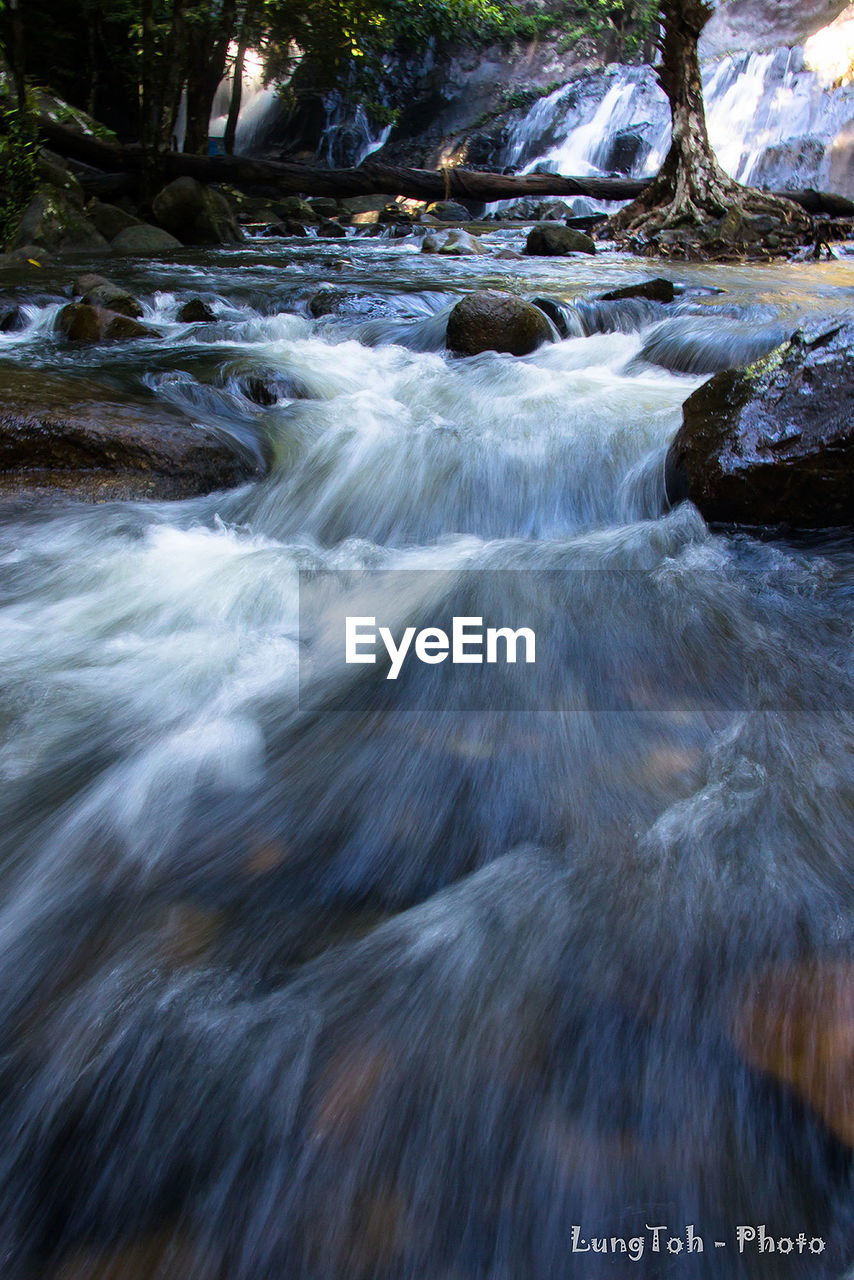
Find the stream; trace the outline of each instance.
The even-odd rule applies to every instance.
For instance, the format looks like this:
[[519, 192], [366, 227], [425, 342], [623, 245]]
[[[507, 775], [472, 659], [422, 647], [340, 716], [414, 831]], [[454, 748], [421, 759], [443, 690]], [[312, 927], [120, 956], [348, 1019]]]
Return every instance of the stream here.
[[[767, 267], [658, 265], [606, 254], [582, 260], [439, 259], [410, 240], [273, 241], [149, 260], [54, 263], [27, 277], [26, 328], [0, 337], [0, 373], [22, 363], [172, 403], [269, 462], [264, 480], [183, 502], [100, 504], [3, 497], [0, 527], [0, 1243], [4, 1280], [559, 1280], [563, 1277], [838, 1280], [854, 1259], [852, 1026], [854, 1022], [854, 720], [851, 713], [854, 539], [841, 533], [771, 540], [712, 532], [691, 505], [666, 509], [663, 462], [686, 399], [725, 352], [734, 359], [803, 317], [852, 308], [854, 261]], [[455, 615], [538, 631], [537, 665], [405, 666], [394, 684], [382, 664], [344, 666], [329, 659], [333, 607], [449, 630]], [[447, 310], [465, 291], [489, 285], [560, 301], [573, 335], [520, 359], [493, 353], [457, 360], [442, 349]], [[163, 338], [100, 345], [64, 344], [52, 330], [64, 294], [86, 266], [127, 285]], [[595, 305], [595, 294], [660, 273], [681, 286], [676, 304]], [[180, 324], [176, 311], [190, 295], [210, 301], [214, 323]], [[338, 310], [315, 319], [309, 302], [328, 289]], [[520, 233], [500, 231], [483, 244], [520, 248]], [[641, 355], [655, 330], [667, 369]], [[759, 1253], [758, 1227], [784, 1246]]]

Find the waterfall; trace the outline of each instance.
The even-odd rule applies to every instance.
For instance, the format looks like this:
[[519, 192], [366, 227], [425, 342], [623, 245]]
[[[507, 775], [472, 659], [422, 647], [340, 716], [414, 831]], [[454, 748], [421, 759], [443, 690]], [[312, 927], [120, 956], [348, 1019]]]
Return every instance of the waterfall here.
[[[778, 188], [827, 187], [833, 140], [854, 116], [854, 89], [849, 85], [825, 85], [818, 71], [808, 65], [802, 48], [733, 54], [704, 65], [704, 82], [709, 135], [724, 168], [739, 180]], [[650, 68], [613, 65], [602, 71], [588, 72], [536, 102], [528, 112], [511, 127], [501, 162], [525, 173], [540, 169], [582, 175], [616, 172], [640, 177], [656, 173], [667, 152], [670, 128], [668, 104]]]
[[372, 122], [361, 103], [357, 106], [354, 115], [352, 105], [338, 93], [333, 92], [324, 96], [327, 118], [327, 122], [320, 141], [317, 154], [318, 163], [335, 167], [356, 166], [383, 146], [391, 130], [391, 124], [377, 126]]
[[[239, 154], [251, 154], [263, 140], [269, 128], [284, 111], [279, 92], [280, 85], [268, 85], [264, 72], [264, 61], [262, 53], [256, 50], [248, 50], [245, 57], [243, 73], [243, 91], [235, 141], [235, 151]], [[208, 132], [212, 138], [222, 138], [225, 132], [234, 75], [230, 73], [221, 83], [214, 101]], [[231, 56], [237, 51], [232, 44]]]

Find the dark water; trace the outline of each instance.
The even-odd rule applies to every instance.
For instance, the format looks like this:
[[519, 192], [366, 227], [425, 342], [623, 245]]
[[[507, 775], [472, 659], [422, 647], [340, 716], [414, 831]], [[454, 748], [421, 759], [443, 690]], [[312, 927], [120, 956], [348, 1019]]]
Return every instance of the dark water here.
[[[851, 656], [854, 544], [843, 535], [786, 543], [713, 535], [690, 506], [664, 511], [663, 458], [685, 398], [708, 372], [802, 315], [851, 306], [852, 267], [676, 270], [685, 290], [671, 308], [596, 309], [593, 294], [647, 274], [627, 260], [551, 264], [421, 258], [409, 244], [354, 243], [246, 249], [107, 270], [137, 290], [167, 339], [83, 350], [60, 346], [49, 330], [71, 267], [44, 274], [26, 331], [0, 338], [0, 379], [14, 361], [155, 392], [272, 460], [262, 483], [185, 503], [102, 505], [6, 502], [0, 534], [0, 809], [0, 1246], [9, 1280], [549, 1280], [561, 1277], [840, 1278], [854, 1254], [850, 1161], [854, 1135], [854, 747]], [[299, 572], [339, 571], [343, 603], [368, 570], [393, 570], [384, 600], [399, 625], [447, 625], [460, 612], [518, 626], [536, 616], [549, 637], [534, 671], [514, 671], [515, 702], [504, 670], [408, 667], [392, 691], [381, 667], [324, 667], [323, 624], [299, 634]], [[484, 281], [564, 301], [577, 335], [526, 358], [447, 359], [439, 341], [451, 296]], [[217, 323], [191, 328], [173, 319], [191, 293], [213, 300]], [[342, 293], [337, 313], [314, 321], [306, 304], [321, 283]], [[760, 1226], [792, 1252], [760, 1253], [744, 1233]], [[688, 1253], [689, 1225], [705, 1247]]]

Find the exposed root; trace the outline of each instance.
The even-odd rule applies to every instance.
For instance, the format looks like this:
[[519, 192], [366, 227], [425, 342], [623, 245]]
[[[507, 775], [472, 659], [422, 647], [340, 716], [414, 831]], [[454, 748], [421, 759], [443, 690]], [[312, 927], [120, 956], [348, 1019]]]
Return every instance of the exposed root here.
[[794, 202], [739, 184], [722, 172], [712, 158], [712, 173], [706, 156], [689, 174], [681, 165], [678, 174], [664, 166], [657, 180], [637, 200], [611, 217], [600, 229], [600, 234], [637, 253], [675, 257], [757, 259], [785, 256], [802, 245], [814, 243], [817, 234], [814, 220]]

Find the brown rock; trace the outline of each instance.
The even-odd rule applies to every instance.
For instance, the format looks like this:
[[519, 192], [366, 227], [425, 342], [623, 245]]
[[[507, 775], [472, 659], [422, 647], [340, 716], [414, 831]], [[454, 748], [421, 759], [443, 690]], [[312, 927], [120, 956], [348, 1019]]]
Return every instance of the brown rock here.
[[675, 289], [672, 282], [663, 278], [654, 279], [612, 290], [600, 295], [600, 301], [614, 301], [635, 298], [639, 298], [667, 304], [673, 301], [675, 297]]
[[61, 492], [86, 501], [147, 498], [178, 499], [233, 486], [260, 472], [257, 463], [234, 446], [197, 425], [175, 408], [150, 399], [132, 400], [99, 383], [53, 374], [16, 369], [6, 370], [0, 419], [0, 493]]
[[534, 226], [527, 235], [525, 251], [528, 255], [539, 256], [565, 256], [575, 253], [596, 254], [596, 248], [594, 240], [584, 233], [558, 223], [546, 222]]
[[109, 340], [123, 340], [141, 337], [159, 336], [155, 330], [140, 324], [132, 317], [83, 302], [70, 304], [63, 309], [58, 318], [58, 326], [61, 333], [70, 341], [95, 342]]
[[458, 355], [473, 355], [490, 350], [520, 356], [531, 353], [544, 343], [552, 340], [552, 330], [547, 318], [539, 308], [509, 293], [491, 290], [484, 290], [468, 295], [456, 305], [449, 316], [446, 339], [448, 349]]
[[771, 969], [760, 975], [740, 999], [732, 1034], [739, 1051], [753, 1066], [788, 1086], [821, 1117], [827, 1127], [849, 1146], [854, 1148], [854, 966], [849, 959], [818, 959]]

